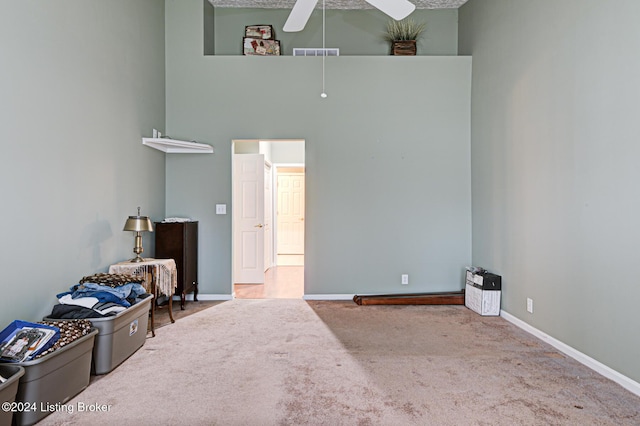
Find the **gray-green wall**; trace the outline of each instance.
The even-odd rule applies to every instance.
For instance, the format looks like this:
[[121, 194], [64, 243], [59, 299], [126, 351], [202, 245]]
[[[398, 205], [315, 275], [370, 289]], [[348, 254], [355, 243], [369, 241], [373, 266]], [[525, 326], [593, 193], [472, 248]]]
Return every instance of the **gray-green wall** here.
[[[639, 1], [633, 0], [602, 1], [588, 0], [471, 0], [460, 9], [459, 42], [461, 54], [473, 54], [472, 127], [473, 263], [503, 274], [503, 309], [546, 333], [631, 378], [640, 382], [640, 341], [638, 337], [640, 288], [634, 268], [640, 261], [640, 189], [638, 100], [640, 96], [640, 57]], [[534, 314], [526, 312], [526, 297], [534, 300]]]
[[[164, 216], [164, 154], [141, 145], [141, 136], [150, 133], [153, 127], [163, 127], [165, 114], [164, 43], [164, 0], [158, 0], [0, 0], [0, 172], [0, 236], [0, 268], [2, 272], [0, 306], [0, 329], [16, 318], [35, 322], [51, 311], [56, 294], [66, 290], [84, 275], [106, 271], [108, 265], [132, 256], [133, 235], [122, 231], [125, 219], [139, 206], [155, 220]], [[144, 236], [145, 248], [152, 250], [152, 237]]]
[[[215, 215], [215, 203], [231, 204], [231, 139], [305, 139], [307, 181], [305, 291], [306, 295], [455, 290], [462, 288], [462, 270], [471, 260], [470, 171], [469, 143], [471, 60], [467, 57], [399, 57], [377, 56], [326, 58], [326, 99], [321, 99], [321, 58], [214, 56], [203, 56], [202, 0], [166, 0], [167, 134], [213, 144], [214, 155], [171, 155], [167, 157], [167, 215], [185, 215], [200, 220], [199, 276], [202, 294], [231, 294], [231, 207], [226, 216]], [[400, 274], [410, 274], [410, 286], [400, 286]]]
[[[292, 55], [293, 48], [322, 48], [322, 10], [315, 9], [303, 31], [294, 33], [287, 33], [281, 30], [290, 12], [288, 9], [262, 9], [212, 8], [207, 0], [203, 0], [210, 7], [213, 18], [206, 21], [213, 26], [213, 31], [206, 31], [207, 36], [213, 38], [214, 54], [219, 55], [241, 55], [244, 30], [247, 25], [267, 24], [273, 26], [276, 38], [281, 41], [282, 55]], [[385, 14], [377, 10], [326, 10], [325, 47], [340, 48], [340, 55], [388, 55], [391, 47], [382, 37], [389, 19]], [[421, 10], [413, 11], [411, 17], [414, 21], [426, 23], [426, 30], [418, 43], [418, 55], [457, 55], [457, 23], [458, 13], [457, 9]]]

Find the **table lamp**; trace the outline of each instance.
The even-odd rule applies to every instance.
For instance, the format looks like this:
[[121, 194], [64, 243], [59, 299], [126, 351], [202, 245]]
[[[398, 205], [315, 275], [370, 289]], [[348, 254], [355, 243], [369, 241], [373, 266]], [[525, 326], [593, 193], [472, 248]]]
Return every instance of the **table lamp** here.
[[146, 231], [153, 232], [152, 223], [148, 216], [140, 216], [140, 207], [138, 207], [138, 212], [137, 216], [129, 216], [124, 226], [123, 231], [131, 231], [135, 233], [135, 244], [133, 251], [137, 256], [129, 261], [131, 262], [141, 262], [145, 260], [139, 255], [143, 252], [142, 241], [142, 237], [141, 233]]

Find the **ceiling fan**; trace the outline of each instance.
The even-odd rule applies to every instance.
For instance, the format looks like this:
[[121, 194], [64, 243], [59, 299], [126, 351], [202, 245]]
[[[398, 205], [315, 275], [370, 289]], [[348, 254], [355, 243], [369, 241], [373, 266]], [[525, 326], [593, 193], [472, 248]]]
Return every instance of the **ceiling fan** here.
[[[313, 11], [318, 1], [319, 0], [296, 0], [287, 20], [283, 27], [283, 31], [288, 32], [297, 32], [303, 30]], [[415, 10], [415, 5], [407, 0], [364, 0], [368, 3], [386, 14], [396, 20], [402, 20]]]

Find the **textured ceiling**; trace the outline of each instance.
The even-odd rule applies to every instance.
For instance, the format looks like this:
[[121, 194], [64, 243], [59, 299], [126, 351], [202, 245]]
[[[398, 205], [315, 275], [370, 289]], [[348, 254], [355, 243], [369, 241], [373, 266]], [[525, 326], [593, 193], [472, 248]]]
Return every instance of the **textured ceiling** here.
[[[291, 9], [296, 0], [209, 0], [216, 7], [260, 8], [270, 8]], [[468, 0], [409, 0], [419, 9], [456, 9], [463, 5]], [[326, 9], [371, 9], [374, 8], [364, 0], [326, 0]], [[322, 7], [322, 0], [318, 0], [318, 7]]]

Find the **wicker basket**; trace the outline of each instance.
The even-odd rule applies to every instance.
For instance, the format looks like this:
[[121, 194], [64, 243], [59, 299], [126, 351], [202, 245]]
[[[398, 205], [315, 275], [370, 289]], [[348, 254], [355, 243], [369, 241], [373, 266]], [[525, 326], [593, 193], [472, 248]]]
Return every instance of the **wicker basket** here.
[[417, 54], [416, 40], [408, 40], [404, 41], [393, 41], [391, 48], [391, 55], [395, 55], [414, 56]]

